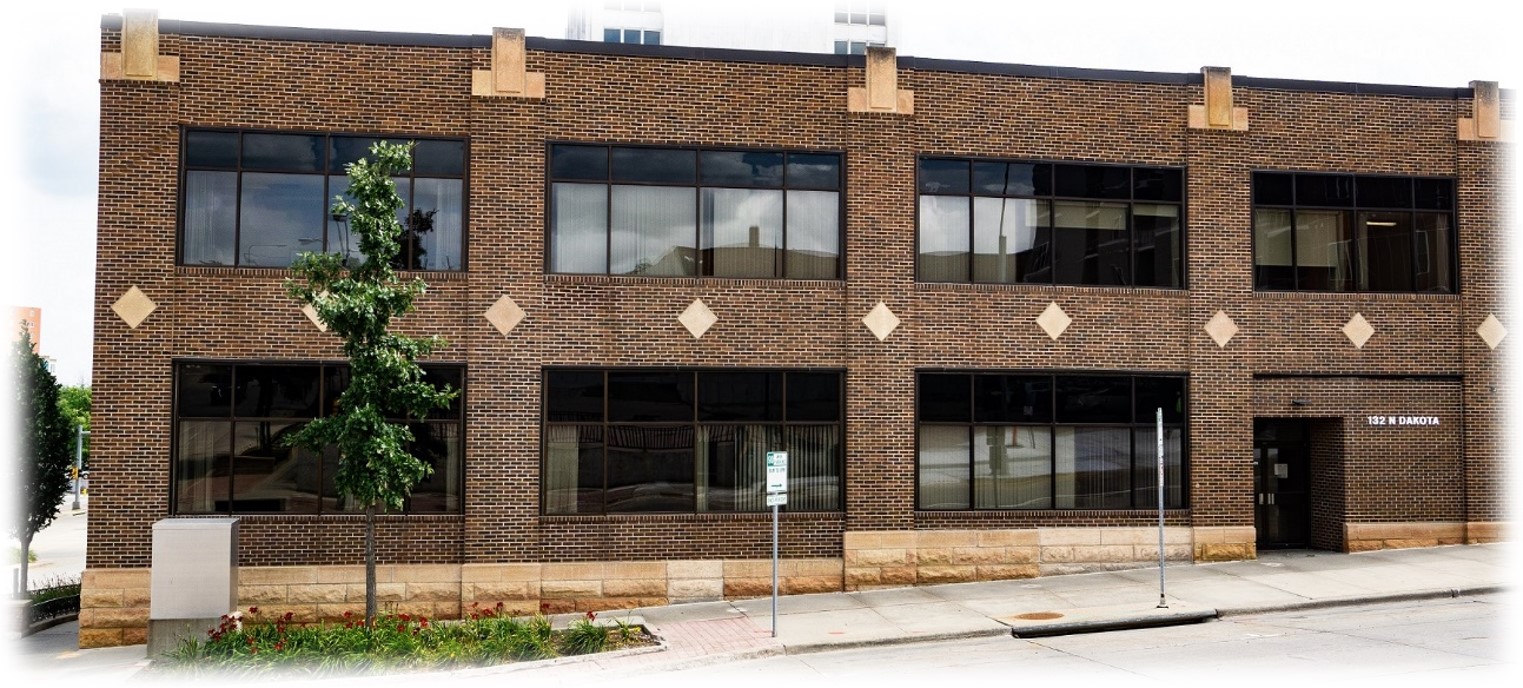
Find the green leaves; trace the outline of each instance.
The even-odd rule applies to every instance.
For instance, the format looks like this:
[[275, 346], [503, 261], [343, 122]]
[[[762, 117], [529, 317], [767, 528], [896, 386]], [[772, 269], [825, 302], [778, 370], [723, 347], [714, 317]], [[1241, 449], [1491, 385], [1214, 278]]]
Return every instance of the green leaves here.
[[23, 326], [20, 336], [11, 346], [8, 371], [14, 377], [16, 398], [10, 407], [16, 418], [19, 451], [7, 468], [11, 478], [22, 491], [22, 497], [14, 503], [15, 511], [7, 515], [7, 527], [11, 535], [22, 542], [24, 551], [34, 535], [53, 521], [60, 503], [70, 487], [69, 469], [73, 462], [74, 429], [59, 406], [60, 386], [42, 358], [33, 351], [30, 336]]
[[341, 459], [335, 481], [338, 491], [363, 505], [378, 504], [393, 510], [401, 509], [412, 488], [428, 475], [429, 467], [406, 450], [414, 438], [406, 424], [387, 419], [426, 417], [431, 410], [447, 407], [458, 391], [428, 385], [416, 361], [446, 343], [437, 337], [415, 338], [391, 331], [392, 320], [411, 311], [427, 287], [420, 278], [403, 283], [392, 268], [403, 229], [396, 216], [404, 204], [391, 178], [411, 168], [410, 145], [393, 145], [382, 141], [371, 147], [371, 156], [348, 166], [350, 202], [340, 197], [332, 207], [333, 214], [346, 216], [366, 259], [358, 266], [345, 266], [345, 257], [337, 254], [303, 254], [291, 268], [301, 278], [285, 282], [288, 294], [312, 307], [331, 332], [343, 339], [343, 351], [350, 364], [350, 383], [338, 400], [336, 414], [315, 420], [293, 435], [292, 442], [316, 451], [336, 445]]

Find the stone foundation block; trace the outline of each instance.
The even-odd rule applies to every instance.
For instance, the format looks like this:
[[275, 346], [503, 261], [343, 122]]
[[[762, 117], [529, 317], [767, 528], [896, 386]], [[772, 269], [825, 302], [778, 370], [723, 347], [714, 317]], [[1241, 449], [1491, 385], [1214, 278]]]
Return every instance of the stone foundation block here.
[[689, 601], [718, 600], [724, 597], [724, 581], [716, 577], [715, 579], [703, 580], [693, 579], [668, 581], [666, 595], [674, 600]]

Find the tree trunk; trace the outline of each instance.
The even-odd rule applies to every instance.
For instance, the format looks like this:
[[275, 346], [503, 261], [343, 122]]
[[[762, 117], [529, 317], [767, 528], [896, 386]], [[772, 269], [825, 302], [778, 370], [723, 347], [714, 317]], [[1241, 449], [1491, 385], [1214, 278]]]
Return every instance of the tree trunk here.
[[16, 594], [17, 599], [24, 599], [28, 597], [29, 585], [29, 551], [30, 543], [33, 538], [33, 534], [26, 534], [21, 540], [20, 567], [20, 577]]
[[367, 629], [373, 629], [376, 621], [376, 567], [375, 544], [375, 522], [376, 508], [373, 502], [366, 507], [365, 536], [365, 590], [366, 600], [365, 617]]

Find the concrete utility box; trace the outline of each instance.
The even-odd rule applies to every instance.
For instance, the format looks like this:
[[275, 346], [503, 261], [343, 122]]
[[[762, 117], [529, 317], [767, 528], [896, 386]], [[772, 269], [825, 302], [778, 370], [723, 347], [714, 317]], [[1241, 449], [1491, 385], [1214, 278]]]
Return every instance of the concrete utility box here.
[[238, 518], [189, 518], [160, 520], [153, 527], [150, 611], [147, 650], [149, 657], [155, 657], [176, 647], [182, 638], [199, 638], [219, 624], [222, 616], [235, 610], [238, 603]]

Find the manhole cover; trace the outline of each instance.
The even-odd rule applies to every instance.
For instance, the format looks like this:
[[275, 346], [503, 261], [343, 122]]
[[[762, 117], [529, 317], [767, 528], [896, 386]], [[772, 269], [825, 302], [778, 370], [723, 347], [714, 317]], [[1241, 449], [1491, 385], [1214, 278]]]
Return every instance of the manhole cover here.
[[1053, 612], [1034, 612], [1017, 615], [1015, 618], [1026, 620], [1048, 620], [1062, 618], [1064, 614]]

